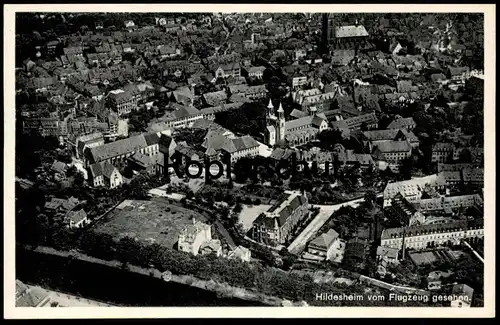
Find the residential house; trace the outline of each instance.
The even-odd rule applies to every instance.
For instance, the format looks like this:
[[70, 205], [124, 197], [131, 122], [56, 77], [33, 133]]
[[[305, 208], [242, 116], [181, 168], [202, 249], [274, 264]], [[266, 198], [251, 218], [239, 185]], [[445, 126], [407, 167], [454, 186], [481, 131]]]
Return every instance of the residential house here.
[[400, 263], [398, 257], [399, 253], [399, 249], [387, 247], [379, 246], [378, 245], [376, 254], [377, 256], [377, 264], [378, 262], [377, 272], [380, 276], [384, 276], [387, 272], [388, 267], [392, 265], [396, 265]]
[[137, 107], [138, 102], [137, 98], [129, 92], [122, 89], [118, 89], [109, 92], [107, 99], [107, 103], [113, 110], [117, 112], [119, 116], [126, 114], [132, 113], [132, 110], [136, 110], [138, 106]]
[[196, 256], [199, 252], [202, 245], [212, 240], [211, 230], [211, 226], [207, 224], [197, 220], [193, 218], [192, 224], [188, 224], [182, 229], [178, 236], [178, 241], [177, 246], [178, 250], [192, 254]]
[[297, 192], [286, 192], [288, 197], [282, 199], [266, 211], [260, 214], [256, 219], [250, 232], [253, 239], [261, 243], [268, 245], [274, 245], [283, 244], [291, 238], [293, 230], [298, 223], [309, 215], [309, 205], [307, 197]]
[[251, 79], [262, 79], [263, 77], [264, 72], [266, 69], [265, 67], [261, 66], [257, 66], [255, 67], [251, 67], [247, 68], [247, 76]]
[[401, 118], [397, 118], [390, 123], [387, 128], [390, 129], [405, 129], [409, 131], [413, 130], [416, 126], [416, 122], [414, 121], [412, 117], [407, 118], [403, 118], [399, 117]]
[[268, 91], [265, 85], [248, 86], [246, 85], [230, 85], [229, 88], [231, 95], [241, 95], [247, 98], [252, 99], [256, 99], [263, 98], [268, 96]]
[[124, 24], [125, 28], [130, 29], [128, 28], [132, 28], [136, 26], [134, 22], [135, 21], [129, 20], [125, 21]]
[[209, 106], [218, 106], [226, 102], [228, 98], [228, 94], [226, 90], [222, 90], [220, 91], [213, 92], [202, 94], [202, 98], [205, 104]]
[[389, 208], [393, 215], [401, 224], [410, 226], [414, 225], [423, 224], [425, 221], [425, 216], [411, 203], [399, 192], [392, 200], [391, 206]]
[[161, 167], [161, 163], [163, 159], [162, 155], [156, 155], [152, 156], [144, 154], [140, 152], [136, 152], [131, 156], [127, 159], [129, 167], [134, 171], [139, 172], [145, 171], [147, 173], [151, 175], [161, 175], [162, 173]]
[[336, 152], [334, 154], [335, 161], [337, 165], [336, 166], [339, 170], [343, 170], [347, 168], [359, 167], [363, 170], [365, 170], [375, 166], [375, 162], [370, 154], [362, 154], [356, 153], [352, 150], [347, 150], [343, 149]]
[[64, 177], [68, 168], [67, 164], [57, 160], [55, 160], [52, 165], [51, 168], [52, 172], [53, 171], [60, 176], [58, 177]]
[[327, 232], [322, 234], [313, 240], [308, 244], [308, 253], [318, 256], [324, 259], [328, 259], [332, 248], [336, 245], [339, 240], [340, 240], [339, 235], [334, 229], [331, 229]]
[[452, 297], [456, 298], [454, 299], [450, 302], [451, 307], [467, 308], [471, 307], [471, 306], [473, 299], [474, 290], [469, 286], [466, 284], [455, 284], [452, 289]]
[[350, 130], [354, 130], [359, 129], [363, 126], [369, 129], [370, 128], [376, 128], [378, 125], [378, 120], [375, 113], [368, 113], [363, 115], [355, 116], [345, 119], [345, 120]]
[[199, 253], [203, 255], [216, 254], [214, 255], [218, 257], [222, 256], [222, 245], [220, 240], [216, 239], [212, 239], [202, 244], [199, 249]]
[[247, 248], [243, 246], [237, 246], [234, 250], [230, 251], [227, 257], [230, 259], [240, 259], [241, 261], [250, 262], [251, 256], [251, 251]]
[[89, 166], [89, 183], [93, 185], [91, 186], [98, 187], [102, 186], [111, 189], [121, 186], [123, 183], [123, 178], [121, 174], [117, 168], [110, 163], [106, 161], [102, 162], [98, 162]]
[[195, 121], [204, 118], [204, 113], [193, 106], [188, 104], [188, 106], [175, 104], [170, 104], [175, 110], [171, 112], [167, 112], [164, 117], [161, 118], [160, 121], [152, 123], [148, 129], [153, 132], [161, 132], [171, 128], [180, 128], [191, 127]]
[[452, 143], [437, 143], [433, 146], [432, 151], [432, 162], [443, 163], [447, 162], [448, 160], [452, 159], [455, 148], [454, 144]]
[[216, 68], [211, 71], [213, 71], [216, 78], [227, 78], [231, 76], [236, 78], [241, 76], [241, 67], [239, 63], [235, 62], [236, 63], [220, 64], [214, 67]]
[[456, 82], [465, 83], [465, 82], [470, 76], [470, 72], [468, 67], [448, 67], [447, 72], [446, 70], [447, 76], [452, 82]]
[[81, 228], [85, 226], [90, 222], [87, 216], [87, 213], [82, 209], [77, 210], [69, 211], [67, 215], [66, 214], [66, 219], [67, 227], [72, 229], [75, 228]]
[[51, 200], [46, 202], [44, 208], [46, 213], [51, 215], [64, 221], [64, 217], [72, 210], [80, 204], [79, 200], [73, 197], [66, 199], [54, 198], [54, 196]]
[[307, 84], [308, 80], [308, 77], [305, 75], [298, 73], [297, 73], [289, 77], [290, 83], [293, 89], [294, 88], [300, 87]]
[[379, 246], [378, 245], [376, 254], [378, 259], [381, 260], [386, 260], [388, 263], [393, 264], [399, 264], [399, 260], [398, 256], [400, 250], [397, 248], [393, 248], [381, 246]]
[[407, 141], [389, 141], [377, 144], [375, 148], [373, 153], [373, 157], [377, 160], [387, 162], [390, 168], [394, 171], [399, 170], [399, 166], [400, 162], [407, 158], [411, 156], [412, 152], [412, 148], [411, 144]]

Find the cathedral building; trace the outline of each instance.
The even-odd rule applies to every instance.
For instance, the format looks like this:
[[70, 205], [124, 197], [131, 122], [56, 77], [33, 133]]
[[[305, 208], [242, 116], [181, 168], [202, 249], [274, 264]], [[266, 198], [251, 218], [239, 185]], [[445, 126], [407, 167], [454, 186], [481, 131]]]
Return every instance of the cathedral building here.
[[267, 107], [268, 109], [266, 115], [266, 122], [265, 139], [267, 144], [271, 146], [278, 144], [283, 144], [285, 140], [285, 121], [284, 112], [281, 102], [277, 111], [278, 117], [274, 112], [274, 107], [270, 98], [269, 103]]
[[311, 111], [310, 115], [291, 120], [285, 122], [284, 111], [281, 102], [277, 111], [277, 117], [274, 113], [274, 107], [270, 99], [266, 116], [265, 140], [267, 145], [272, 146], [280, 144], [286, 144], [294, 146], [304, 144], [316, 139], [318, 133], [328, 128], [328, 121], [326, 117], [323, 113], [318, 113], [315, 111]]

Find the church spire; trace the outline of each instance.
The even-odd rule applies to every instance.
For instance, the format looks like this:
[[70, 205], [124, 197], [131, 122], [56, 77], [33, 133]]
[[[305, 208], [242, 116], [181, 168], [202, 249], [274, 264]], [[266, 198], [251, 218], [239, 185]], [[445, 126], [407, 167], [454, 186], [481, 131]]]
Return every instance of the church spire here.
[[274, 107], [272, 103], [272, 101], [270, 98], [269, 103], [267, 107], [269, 109], [273, 109]]
[[277, 112], [280, 113], [284, 112], [281, 101], [279, 107], [279, 108]]

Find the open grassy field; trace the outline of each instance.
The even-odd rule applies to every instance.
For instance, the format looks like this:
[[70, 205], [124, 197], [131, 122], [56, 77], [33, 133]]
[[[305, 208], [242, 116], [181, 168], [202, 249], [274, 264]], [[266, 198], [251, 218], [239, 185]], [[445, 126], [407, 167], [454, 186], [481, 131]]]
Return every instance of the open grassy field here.
[[119, 239], [127, 236], [143, 242], [152, 243], [156, 243], [166, 247], [173, 247], [178, 239], [178, 235], [182, 228], [187, 224], [192, 223], [193, 215], [197, 220], [206, 221], [206, 218], [196, 211], [189, 210], [178, 206], [156, 201], [148, 201], [126, 200], [117, 207], [103, 220], [96, 226], [95, 231], [109, 234], [115, 238]]

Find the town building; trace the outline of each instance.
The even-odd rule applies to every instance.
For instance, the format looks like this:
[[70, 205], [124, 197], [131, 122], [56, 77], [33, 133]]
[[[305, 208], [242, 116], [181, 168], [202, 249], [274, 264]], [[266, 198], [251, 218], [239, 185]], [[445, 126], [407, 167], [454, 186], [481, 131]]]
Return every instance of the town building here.
[[230, 251], [227, 256], [230, 259], [240, 259], [241, 261], [250, 262], [251, 256], [251, 251], [247, 248], [243, 246], [237, 246], [234, 250]]
[[127, 158], [138, 152], [149, 155], [155, 155], [159, 153], [159, 136], [155, 133], [147, 133], [109, 143], [99, 146], [87, 149], [84, 153], [84, 162], [86, 167], [96, 163], [105, 161], [114, 165], [124, 165]]
[[90, 134], [84, 135], [77, 138], [75, 142], [75, 154], [77, 159], [79, 159], [83, 158], [84, 154], [84, 153], [88, 148], [92, 148], [104, 145], [105, 141], [104, 142], [104, 137], [102, 133], [92, 133]]
[[411, 131], [416, 127], [416, 123], [411, 116], [408, 118], [398, 118], [394, 120], [389, 124], [387, 128], [390, 129], [405, 129], [409, 131]]
[[197, 220], [193, 218], [192, 224], [188, 224], [183, 228], [178, 236], [178, 250], [192, 254], [196, 256], [199, 252], [202, 245], [212, 240], [211, 226], [207, 224]]
[[386, 142], [382, 142], [376, 145], [373, 154], [374, 159], [381, 161], [387, 162], [390, 168], [394, 171], [398, 171], [399, 169], [400, 162], [410, 157], [412, 153], [412, 148], [411, 144], [407, 141], [388, 141]]
[[424, 214], [434, 214], [438, 213], [443, 214], [452, 214], [456, 211], [473, 207], [481, 208], [484, 204], [483, 200], [479, 194], [475, 194], [471, 195], [464, 195], [444, 197], [421, 199], [418, 204], [419, 211], [420, 211]]
[[202, 255], [206, 255], [213, 254], [218, 257], [222, 256], [222, 245], [220, 240], [216, 239], [212, 239], [203, 243], [200, 247], [199, 252]]
[[66, 221], [67, 227], [71, 229], [76, 228], [81, 228], [85, 226], [90, 222], [87, 216], [87, 213], [82, 209], [78, 209], [80, 210], [75, 210], [69, 211], [67, 215], [66, 216]]
[[118, 90], [113, 90], [108, 94], [106, 102], [110, 108], [117, 112], [119, 116], [130, 113], [138, 108], [138, 99], [129, 92], [122, 89], [116, 89]]
[[425, 218], [423, 214], [400, 193], [399, 193], [392, 199], [392, 203], [390, 207], [390, 210], [397, 219], [404, 225], [409, 225], [409, 226], [421, 224], [425, 223]]
[[308, 244], [308, 253], [320, 257], [324, 259], [328, 259], [331, 250], [337, 243], [340, 240], [339, 235], [334, 229], [331, 229], [327, 232], [322, 234], [313, 240]]
[[309, 215], [309, 206], [307, 196], [297, 192], [289, 192], [285, 192], [288, 196], [278, 202], [266, 211], [260, 214], [254, 222], [251, 231], [250, 229], [251, 238], [259, 242], [268, 245], [275, 246], [282, 244], [291, 239], [293, 229], [298, 223]]
[[471, 307], [471, 306], [473, 299], [474, 289], [469, 286], [465, 284], [455, 284], [452, 289], [451, 293], [452, 297], [456, 297], [450, 302], [450, 306], [452, 307], [467, 308]]
[[117, 168], [113, 165], [106, 161], [95, 163], [89, 166], [89, 182], [92, 186], [97, 187], [103, 187], [111, 189], [121, 186], [123, 183], [123, 178], [121, 174]]
[[386, 186], [383, 193], [384, 201], [384, 208], [390, 206], [392, 203], [392, 199], [400, 192], [410, 203], [415, 203], [419, 202], [423, 194], [427, 187], [435, 189], [439, 191], [443, 191], [447, 185], [444, 180], [439, 174], [434, 174], [428, 176], [412, 178], [412, 179], [404, 181], [389, 183]]
[[254, 139], [251, 136], [247, 135], [240, 137], [230, 137], [224, 134], [224, 132], [219, 130], [210, 130], [207, 134], [202, 145], [204, 152], [207, 156], [222, 155], [230, 158], [231, 162], [235, 162], [242, 157], [253, 157], [258, 155], [260, 144]]
[[416, 249], [425, 249], [431, 246], [436, 246], [443, 245], [449, 242], [457, 244], [462, 240], [474, 238], [484, 238], [484, 230], [482, 226], [469, 226], [465, 221], [452, 221], [452, 222], [432, 224], [430, 225], [420, 225], [398, 228], [392, 228], [384, 229], [381, 236], [381, 246], [399, 249], [411, 248]]

